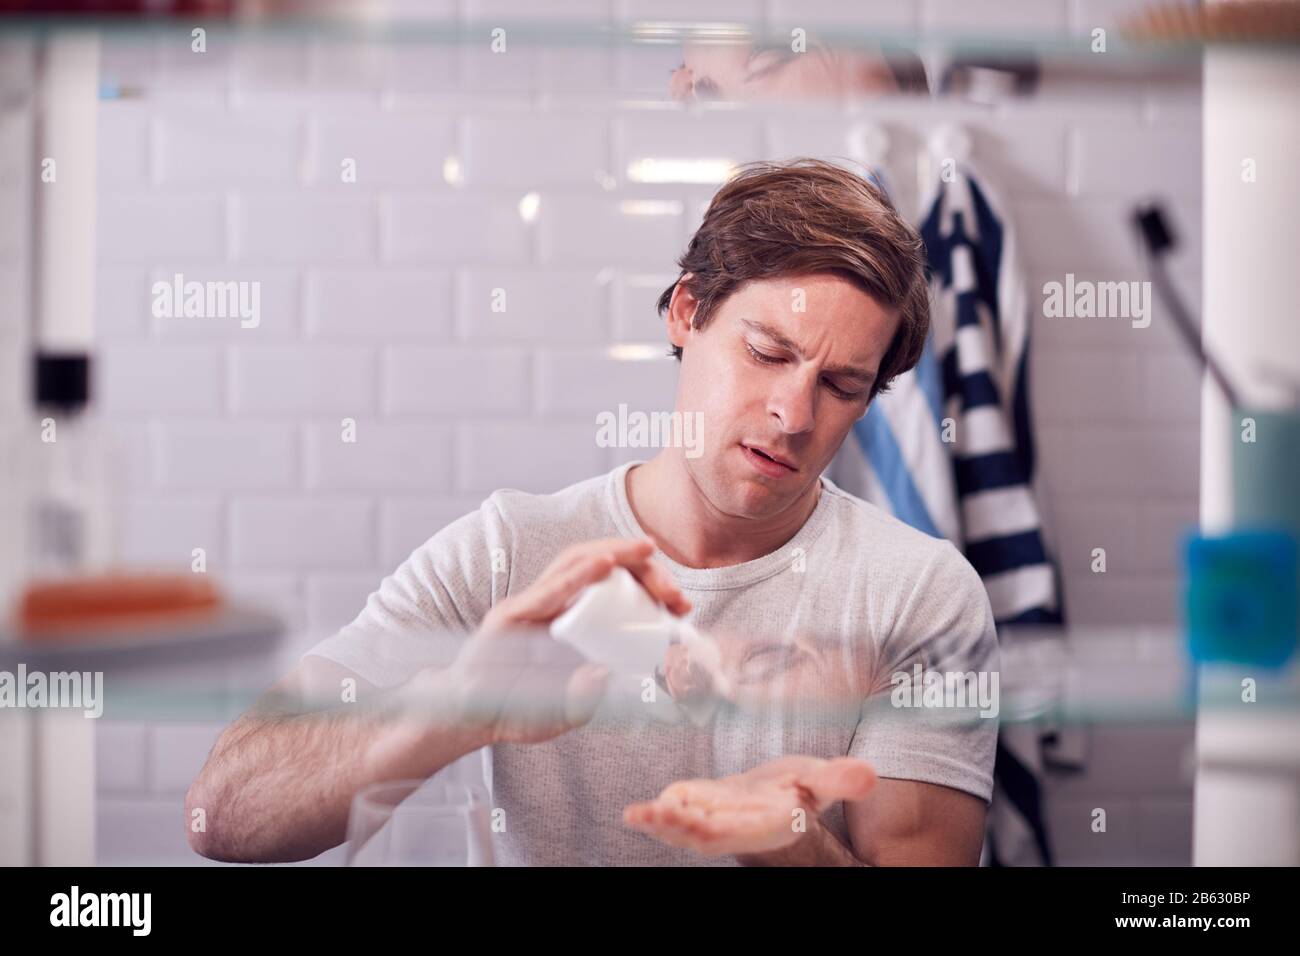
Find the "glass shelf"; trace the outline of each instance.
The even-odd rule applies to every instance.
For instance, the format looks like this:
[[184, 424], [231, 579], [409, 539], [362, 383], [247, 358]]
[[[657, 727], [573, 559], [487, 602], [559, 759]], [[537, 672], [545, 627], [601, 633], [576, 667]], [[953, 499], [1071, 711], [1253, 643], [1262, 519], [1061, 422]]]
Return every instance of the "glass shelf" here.
[[[199, 17], [157, 18], [97, 17], [72, 18], [0, 16], [0, 37], [38, 37], [70, 28], [99, 31], [108, 42], [133, 43], [155, 41], [188, 43], [193, 27], [203, 26], [211, 43], [322, 42], [376, 46], [422, 45], [487, 51], [495, 36], [505, 36], [510, 48], [528, 52], [543, 50], [634, 51], [660, 47], [753, 45], [760, 49], [789, 50], [792, 41], [791, 28], [735, 21], [662, 19], [606, 20], [443, 19], [402, 16], [383, 18], [343, 15], [216, 19]], [[1205, 43], [1129, 39], [1117, 28], [1108, 29], [1104, 53], [1093, 52], [1090, 33], [904, 32], [818, 22], [808, 26], [808, 49], [821, 45], [834, 51], [936, 61], [1013, 65], [1033, 64], [1066, 69], [1073, 75], [1112, 79], [1123, 76], [1199, 72]], [[1280, 41], [1276, 43], [1228, 43], [1245, 51], [1298, 53], [1300, 43]]]
[[[1277, 670], [1234, 664], [1194, 665], [1176, 628], [1071, 628], [1065, 637], [1045, 631], [1026, 631], [1004, 635], [1000, 643], [1001, 665], [996, 718], [1003, 724], [1038, 724], [1042, 726], [1167, 724], [1193, 721], [1199, 713], [1279, 716], [1300, 723], [1300, 667]], [[116, 664], [105, 655], [31, 661], [27, 668], [66, 669], [101, 668], [104, 672], [105, 717], [113, 720], [230, 721], [256, 702], [266, 688], [292, 666], [293, 660], [268, 644], [234, 664], [206, 655], [187, 664], [177, 652], [153, 662], [144, 654]], [[423, 666], [445, 666], [464, 636], [446, 634], [382, 638], [375, 646], [376, 658], [401, 660], [411, 673]], [[798, 703], [799, 720], [843, 719], [838, 705], [803, 696]], [[768, 719], [788, 712], [751, 705], [723, 705], [735, 716]], [[634, 723], [638, 713], [611, 705], [606, 718], [615, 727]], [[337, 695], [308, 703], [308, 708], [331, 712], [340, 706]], [[20, 646], [9, 643], [4, 659], [10, 671], [23, 656]], [[1242, 699], [1244, 679], [1252, 681], [1251, 699]], [[887, 693], [868, 706], [890, 707]], [[385, 677], [380, 685], [396, 682]]]
[[1092, 51], [1092, 33], [927, 30], [922, 32], [867, 27], [861, 23], [798, 17], [760, 22], [714, 17], [693, 19], [644, 17], [587, 19], [558, 16], [535, 19], [508, 17], [473, 19], [415, 15], [404, 11], [392, 16], [360, 11], [331, 14], [279, 14], [263, 16], [31, 16], [0, 13], [0, 34], [35, 35], [72, 28], [95, 30], [115, 36], [188, 35], [195, 26], [201, 26], [211, 35], [245, 37], [302, 37], [398, 43], [412, 41], [471, 45], [488, 44], [497, 30], [504, 30], [511, 43], [550, 47], [620, 47], [658, 44], [755, 42], [764, 45], [790, 46], [793, 29], [806, 29], [808, 38], [837, 49], [875, 51], [881, 47], [910, 50], [937, 49], [951, 54], [1088, 60], [1151, 59], [1197, 60], [1206, 48], [1238, 48], [1246, 50], [1300, 52], [1300, 39], [1283, 37], [1270, 40], [1223, 39], [1214, 41], [1139, 37], [1119, 26], [1107, 26], [1105, 54]]
[[[688, 62], [697, 76], [745, 44], [753, 56], [778, 57], [793, 64], [790, 29], [710, 20], [459, 20], [413, 18], [287, 17], [246, 20], [89, 18], [65, 19], [0, 16], [0, 40], [34, 41], [67, 29], [99, 30], [103, 39], [103, 78], [108, 97], [144, 95], [178, 82], [182, 88], [221, 86], [226, 56], [305, 54], [314, 61], [298, 75], [296, 65], [254, 65], [256, 82], [282, 90], [365, 90], [375, 77], [405, 93], [474, 97], [576, 95], [587, 99], [671, 103], [669, 73]], [[696, 103], [712, 99], [728, 106], [736, 102], [909, 100], [939, 94], [988, 104], [1032, 94], [1044, 97], [1122, 94], [1135, 89], [1200, 89], [1204, 44], [1128, 40], [1116, 29], [1108, 30], [1105, 53], [1095, 53], [1087, 33], [909, 32], [815, 23], [809, 27], [807, 50], [831, 52], [836, 80], [825, 88], [801, 78], [793, 95], [778, 76], [779, 88], [740, 86], [708, 97], [697, 93]], [[191, 31], [198, 24], [208, 30], [206, 58], [190, 55]], [[1297, 53], [1300, 44], [1240, 44], [1243, 51]], [[509, 55], [498, 62], [490, 44], [504, 30]]]

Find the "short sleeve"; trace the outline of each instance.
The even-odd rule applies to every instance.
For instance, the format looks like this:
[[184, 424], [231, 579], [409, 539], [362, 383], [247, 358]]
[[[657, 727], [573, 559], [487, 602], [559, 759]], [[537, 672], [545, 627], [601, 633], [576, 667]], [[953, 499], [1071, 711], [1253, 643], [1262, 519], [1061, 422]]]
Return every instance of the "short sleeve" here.
[[380, 687], [400, 684], [422, 667], [447, 665], [453, 659], [464, 637], [476, 630], [506, 586], [504, 570], [510, 550], [507, 529], [495, 502], [491, 497], [477, 510], [452, 521], [416, 549], [395, 571], [383, 579], [352, 623], [313, 646], [304, 655], [331, 659]]
[[870, 761], [881, 777], [916, 780], [951, 787], [991, 802], [998, 727], [999, 658], [996, 629], [987, 594], [977, 572], [950, 542], [942, 541], [921, 575], [883, 645], [870, 696], [864, 703], [848, 755]]

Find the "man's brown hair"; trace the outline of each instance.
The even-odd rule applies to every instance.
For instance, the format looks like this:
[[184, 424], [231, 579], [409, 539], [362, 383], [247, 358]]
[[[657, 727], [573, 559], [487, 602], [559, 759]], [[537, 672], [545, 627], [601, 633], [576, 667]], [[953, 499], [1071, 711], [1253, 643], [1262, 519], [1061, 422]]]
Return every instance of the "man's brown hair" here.
[[[900, 324], [881, 363], [869, 397], [887, 391], [892, 378], [914, 367], [921, 357], [930, 324], [923, 240], [900, 215], [883, 191], [857, 173], [836, 164], [812, 158], [799, 158], [784, 162], [760, 161], [743, 165], [715, 194], [702, 222], [678, 262], [682, 274], [658, 299], [657, 312], [664, 315], [679, 282], [698, 300], [691, 327], [702, 329], [722, 303], [748, 281], [803, 274], [833, 273], [850, 280], [885, 308], [899, 312]], [[673, 345], [671, 354], [681, 359], [681, 348]]]

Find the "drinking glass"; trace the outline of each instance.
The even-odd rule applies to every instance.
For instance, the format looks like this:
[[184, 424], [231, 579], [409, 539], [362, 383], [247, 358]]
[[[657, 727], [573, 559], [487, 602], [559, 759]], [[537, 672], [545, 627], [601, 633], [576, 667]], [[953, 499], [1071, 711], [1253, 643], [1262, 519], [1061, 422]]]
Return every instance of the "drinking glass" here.
[[405, 780], [373, 784], [360, 791], [353, 800], [349, 818], [346, 866], [494, 866], [491, 838], [489, 799], [485, 786], [435, 779], [427, 781]]

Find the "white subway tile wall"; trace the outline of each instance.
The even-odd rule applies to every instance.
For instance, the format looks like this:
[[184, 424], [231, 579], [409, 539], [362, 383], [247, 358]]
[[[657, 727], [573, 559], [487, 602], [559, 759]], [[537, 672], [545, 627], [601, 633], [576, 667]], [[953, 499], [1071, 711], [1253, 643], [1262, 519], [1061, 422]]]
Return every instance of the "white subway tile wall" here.
[[[803, 154], [848, 156], [864, 124], [884, 127], [892, 145], [882, 172], [905, 212], [917, 209], [917, 151], [939, 123], [959, 122], [972, 132], [975, 158], [1000, 188], [1019, 236], [1034, 310], [1032, 374], [1045, 524], [1063, 569], [1069, 618], [1082, 624], [1175, 622], [1178, 538], [1197, 513], [1199, 379], [1158, 305], [1146, 330], [1122, 320], [1049, 319], [1038, 308], [1046, 281], [1143, 279], [1125, 213], [1152, 191], [1169, 199], [1182, 243], [1175, 276], [1196, 304], [1200, 280], [1200, 90], [1124, 85], [1086, 96], [1065, 90], [991, 108], [949, 99], [861, 102], [847, 110], [822, 106], [687, 110], [666, 102], [665, 86], [681, 52], [670, 47], [525, 50], [505, 58], [457, 46], [410, 42], [365, 46], [305, 39], [213, 49], [201, 59], [139, 37], [106, 44], [104, 79], [140, 88], [140, 98], [103, 101], [100, 113], [100, 393], [104, 415], [130, 451], [122, 523], [124, 558], [187, 567], [195, 546], [239, 593], [276, 604], [295, 624], [298, 649], [349, 621], [381, 578], [440, 527], [502, 485], [546, 492], [605, 470], [629, 454], [594, 445], [597, 410], [671, 408], [676, 367], [668, 358], [612, 359], [612, 344], [666, 345], [653, 307], [714, 187], [633, 182], [628, 165], [645, 158], [750, 160]], [[1165, 766], [1191, 730], [1138, 728], [1095, 735], [1090, 772], [1048, 794], [1063, 861], [1121, 863], [1190, 860], [1190, 786]], [[101, 862], [197, 861], [185, 846], [177, 800], [214, 741], [218, 725], [103, 723], [99, 736]], [[836, 3], [742, 0], [707, 5], [711, 16], [786, 25], [836, 23], [898, 31], [1031, 30], [1083, 36], [1141, 4], [1058, 0]], [[259, 324], [241, 329], [239, 318], [166, 318], [153, 315], [151, 283], [180, 273], [189, 281], [261, 281]], [[584, 19], [700, 16], [700, 3], [560, 3], [559, 10]], [[0, 229], [0, 292], [24, 293], [22, 241]], [[532, 15], [530, 3], [444, 3], [471, 21]], [[19, 337], [7, 311], [0, 323], [0, 370], [20, 365]], [[1091, 840], [1089, 812], [1113, 797], [1108, 839]], [[18, 386], [0, 373], [0, 409], [19, 406]], [[0, 142], [21, 142], [27, 128], [5, 119]], [[1108, 572], [1091, 571], [1093, 548], [1107, 548]], [[0, 210], [21, 204], [23, 194], [2, 190]], [[612, 82], [625, 97], [599, 95]]]

